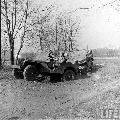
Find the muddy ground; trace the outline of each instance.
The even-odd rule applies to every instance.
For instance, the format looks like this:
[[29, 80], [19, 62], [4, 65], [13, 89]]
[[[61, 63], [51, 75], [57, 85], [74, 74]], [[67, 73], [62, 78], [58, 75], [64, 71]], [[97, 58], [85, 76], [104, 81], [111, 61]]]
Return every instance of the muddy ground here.
[[[39, 82], [28, 82], [24, 80], [16, 79], [13, 76], [10, 70], [5, 69], [0, 71], [0, 120], [27, 120], [58, 119], [68, 119], [87, 120], [94, 120], [101, 119], [101, 115], [100, 110], [102, 109], [106, 110], [112, 109], [112, 110], [116, 109], [119, 110], [120, 108], [120, 59], [107, 59], [95, 60], [94, 65], [95, 63], [95, 69], [92, 73], [88, 73], [88, 74], [89, 75], [80, 77], [74, 81], [62, 82], [51, 83], [45, 81], [41, 83]], [[120, 111], [119, 113], [119, 118], [120, 116]]]

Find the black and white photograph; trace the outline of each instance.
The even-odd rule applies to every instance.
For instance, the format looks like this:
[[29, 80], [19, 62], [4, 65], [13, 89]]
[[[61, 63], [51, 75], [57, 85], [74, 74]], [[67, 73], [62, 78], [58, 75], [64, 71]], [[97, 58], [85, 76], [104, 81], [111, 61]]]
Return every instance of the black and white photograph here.
[[120, 120], [120, 0], [1, 0], [1, 28], [0, 51], [0, 120]]

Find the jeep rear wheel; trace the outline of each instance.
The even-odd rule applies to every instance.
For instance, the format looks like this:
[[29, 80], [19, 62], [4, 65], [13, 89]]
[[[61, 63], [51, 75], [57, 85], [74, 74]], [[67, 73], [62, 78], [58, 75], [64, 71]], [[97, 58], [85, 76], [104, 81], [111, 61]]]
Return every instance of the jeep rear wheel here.
[[28, 81], [35, 81], [38, 75], [38, 72], [35, 66], [33, 65], [28, 65], [24, 70], [23, 74], [25, 79]]
[[75, 72], [72, 70], [66, 70], [63, 75], [62, 80], [64, 81], [68, 81], [76, 79], [75, 78]]

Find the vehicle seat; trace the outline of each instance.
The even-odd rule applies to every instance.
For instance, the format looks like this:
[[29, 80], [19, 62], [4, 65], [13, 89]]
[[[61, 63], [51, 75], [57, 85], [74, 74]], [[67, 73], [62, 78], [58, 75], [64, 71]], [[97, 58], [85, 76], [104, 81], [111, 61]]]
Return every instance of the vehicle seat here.
[[84, 59], [78, 62], [81, 64], [82, 64], [86, 62], [86, 59]]
[[55, 68], [54, 67], [54, 61], [51, 61], [47, 63], [48, 67], [51, 69]]

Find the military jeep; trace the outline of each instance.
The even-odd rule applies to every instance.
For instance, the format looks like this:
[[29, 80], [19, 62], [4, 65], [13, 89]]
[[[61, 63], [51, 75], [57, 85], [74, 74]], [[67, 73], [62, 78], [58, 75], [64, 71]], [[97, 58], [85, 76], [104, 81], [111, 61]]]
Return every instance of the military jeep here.
[[63, 61], [62, 62], [58, 62], [53, 56], [49, 54], [49, 60], [48, 62], [39, 60], [34, 60], [26, 59], [22, 61], [20, 65], [17, 65], [13, 66], [13, 73], [15, 77], [15, 78], [20, 79], [26, 79], [28, 81], [34, 81], [39, 78], [39, 81], [42, 81], [46, 76], [50, 76], [50, 79], [53, 80], [53, 79], [57, 81], [59, 79], [63, 81], [66, 81], [75, 79], [78, 74], [86, 74], [88, 70], [91, 66], [92, 67], [93, 60], [93, 56], [87, 56], [89, 55], [87, 52], [86, 57], [86, 58], [80, 61], [78, 61], [78, 60], [73, 63], [68, 60], [64, 54], [62, 55], [63, 59]]

